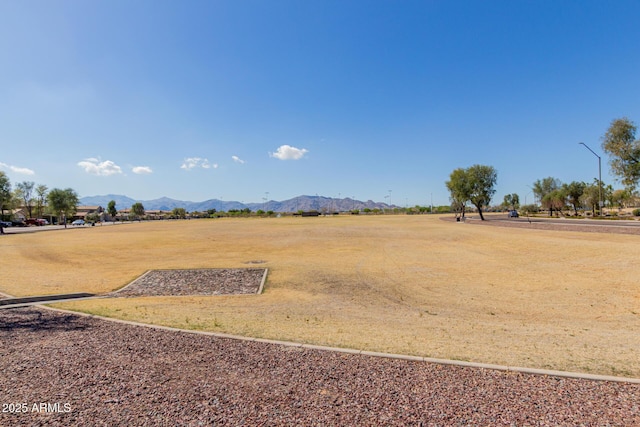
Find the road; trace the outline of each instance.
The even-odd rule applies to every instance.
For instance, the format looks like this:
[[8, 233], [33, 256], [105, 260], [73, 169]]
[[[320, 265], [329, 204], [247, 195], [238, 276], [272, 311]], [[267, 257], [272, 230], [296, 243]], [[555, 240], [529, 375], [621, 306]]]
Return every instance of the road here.
[[[61, 230], [65, 229], [64, 225], [46, 225], [44, 226], [38, 226], [16, 227], [7, 227], [3, 229], [5, 234], [19, 234], [37, 232], [50, 231], [57, 230]], [[92, 225], [77, 226], [68, 225], [66, 229], [79, 229], [88, 228]], [[97, 227], [106, 226], [111, 226], [117, 224], [123, 224], [123, 222], [112, 223], [110, 222], [106, 222], [95, 226]]]
[[528, 217], [508, 218], [505, 216], [486, 216], [487, 220], [494, 221], [507, 221], [514, 222], [537, 223], [556, 224], [564, 226], [573, 225], [607, 227], [640, 227], [640, 221], [632, 220], [608, 220], [586, 219], [551, 218]]

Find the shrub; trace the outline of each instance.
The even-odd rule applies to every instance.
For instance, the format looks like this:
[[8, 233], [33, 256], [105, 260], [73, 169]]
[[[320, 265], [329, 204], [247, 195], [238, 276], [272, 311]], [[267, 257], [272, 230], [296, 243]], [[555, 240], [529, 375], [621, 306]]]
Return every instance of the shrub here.
[[634, 216], [640, 216], [640, 209], [634, 209], [632, 212]]

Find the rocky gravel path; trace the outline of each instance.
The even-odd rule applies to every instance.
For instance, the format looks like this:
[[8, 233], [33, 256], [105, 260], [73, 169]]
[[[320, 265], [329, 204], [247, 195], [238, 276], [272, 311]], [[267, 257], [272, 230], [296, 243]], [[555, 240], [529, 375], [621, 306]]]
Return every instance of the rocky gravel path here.
[[241, 294], [254, 294], [258, 292], [265, 270], [264, 268], [246, 268], [242, 269], [217, 269], [151, 270], [122, 289], [109, 295], [113, 296], [124, 297], [176, 295], [218, 295]]
[[191, 334], [116, 323], [89, 317], [35, 308], [0, 310], [0, 422], [1, 426], [281, 426], [340, 426], [353, 425], [376, 426], [500, 426], [640, 426], [640, 385], [634, 384], [571, 379], [381, 358]]

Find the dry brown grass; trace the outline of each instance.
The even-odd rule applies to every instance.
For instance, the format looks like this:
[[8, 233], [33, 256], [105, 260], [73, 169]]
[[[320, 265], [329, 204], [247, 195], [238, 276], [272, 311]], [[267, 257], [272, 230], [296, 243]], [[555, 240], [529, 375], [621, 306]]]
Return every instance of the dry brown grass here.
[[640, 305], [638, 236], [514, 229], [444, 222], [429, 216], [325, 217], [319, 218], [229, 219], [146, 223], [8, 236], [0, 238], [0, 256], [3, 261], [0, 290], [16, 296], [68, 292], [108, 292], [123, 286], [148, 269], [248, 267], [251, 260], [265, 260], [270, 272], [264, 294], [255, 296], [173, 297], [92, 300], [61, 304], [65, 308], [113, 317], [164, 325], [326, 345], [491, 363], [640, 377]]

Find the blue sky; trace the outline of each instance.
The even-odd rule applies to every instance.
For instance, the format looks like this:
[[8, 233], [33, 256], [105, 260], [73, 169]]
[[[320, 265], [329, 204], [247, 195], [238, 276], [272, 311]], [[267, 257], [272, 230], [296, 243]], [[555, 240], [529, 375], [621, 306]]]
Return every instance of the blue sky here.
[[529, 188], [536, 179], [552, 176], [564, 181], [592, 181], [597, 175], [597, 158], [577, 143], [583, 141], [603, 157], [603, 180], [617, 187], [599, 140], [613, 119], [625, 116], [640, 123], [640, 3], [636, 1], [244, 1], [0, 1], [0, 167], [14, 182], [31, 181], [61, 188], [73, 187], [81, 196], [120, 194], [143, 200], [166, 196], [195, 202], [213, 198], [259, 203], [268, 191], [270, 199], [282, 200], [304, 194], [386, 201], [399, 205], [449, 204], [445, 183], [453, 169], [484, 163], [498, 170], [496, 204], [508, 193], [519, 193], [522, 202], [534, 199]]

